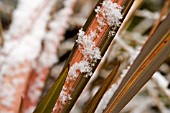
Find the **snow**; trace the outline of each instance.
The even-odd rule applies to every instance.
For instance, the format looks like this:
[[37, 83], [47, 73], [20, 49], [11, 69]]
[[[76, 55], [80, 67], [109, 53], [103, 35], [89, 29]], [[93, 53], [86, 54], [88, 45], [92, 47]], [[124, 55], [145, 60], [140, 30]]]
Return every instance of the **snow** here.
[[[5, 37], [5, 42], [4, 47], [0, 49], [0, 65], [1, 63], [0, 70], [1, 70], [0, 75], [0, 82], [2, 89], [6, 88], [9, 90], [13, 88], [17, 90], [18, 84], [24, 84], [20, 78], [15, 78], [11, 83], [14, 87], [7, 88], [7, 84], [3, 81], [5, 77], [9, 76], [10, 77], [14, 77], [17, 75], [28, 73], [33, 69], [40, 73], [42, 69], [45, 68], [51, 67], [54, 63], [58, 61], [58, 59], [56, 55], [57, 49], [56, 49], [59, 45], [60, 41], [64, 39], [63, 35], [66, 29], [69, 27], [68, 22], [69, 18], [73, 12], [72, 8], [76, 0], [65, 0], [64, 3], [65, 7], [61, 9], [58, 13], [54, 14], [54, 18], [49, 24], [50, 31], [46, 31], [46, 27], [48, 22], [50, 18], [50, 13], [51, 9], [54, 4], [54, 1], [44, 0], [35, 0], [37, 1], [31, 0], [27, 1], [23, 0], [19, 0], [18, 8], [13, 12], [13, 21], [11, 25], [9, 30], [4, 34], [6, 38]], [[39, 96], [41, 92], [37, 89], [43, 86], [42, 80], [38, 79], [35, 84], [32, 84], [29, 95], [32, 102]], [[14, 96], [13, 92], [11, 95], [3, 97], [4, 101], [9, 98], [11, 100]], [[7, 104], [2, 101], [6, 105], [12, 105], [12, 101], [8, 101]], [[24, 63], [28, 63], [31, 65], [23, 66], [21, 65], [26, 64]], [[42, 42], [44, 42], [44, 48], [42, 51]], [[1, 99], [3, 94], [1, 94], [0, 97]], [[2, 93], [6, 94], [4, 90]]]
[[108, 91], [104, 94], [95, 112], [96, 113], [103, 113], [103, 111], [107, 106], [107, 105], [115, 92], [118, 87], [125, 76], [128, 71], [130, 67], [129, 65], [126, 70], [125, 68], [124, 70], [123, 70], [121, 75], [120, 76], [120, 77], [116, 83], [112, 84], [112, 85]]
[[[77, 62], [75, 62], [70, 68], [66, 80], [67, 84], [69, 81], [76, 80], [76, 79], [78, 76], [79, 72], [82, 73], [86, 73], [86, 77], [92, 75], [92, 67], [97, 61], [97, 60], [101, 59], [101, 55], [100, 48], [96, 47], [96, 45], [94, 41], [95, 38], [97, 38], [97, 34], [98, 30], [100, 33], [105, 25], [109, 25], [110, 27], [115, 26], [119, 26], [121, 22], [120, 23], [120, 19], [122, 19], [122, 17], [121, 13], [122, 7], [120, 6], [116, 3], [114, 3], [110, 0], [105, 0], [102, 4], [102, 9], [99, 5], [95, 10], [97, 13], [96, 18], [97, 16], [97, 21], [99, 25], [97, 30], [90, 30], [90, 32], [91, 33], [87, 34], [81, 29], [80, 29], [78, 34], [78, 38], [76, 41], [78, 45], [78, 50], [82, 53], [83, 57], [81, 61]], [[65, 86], [64, 88], [60, 94], [60, 98], [63, 104], [65, 104], [65, 101], [69, 98], [65, 96], [69, 96], [63, 93], [66, 88]], [[101, 15], [102, 15], [102, 17], [98, 16]]]
[[44, 85], [43, 81], [42, 81], [40, 76], [39, 76], [37, 77], [36, 78], [35, 83], [30, 85], [30, 88], [28, 90], [28, 96], [31, 102], [33, 102], [38, 99], [41, 94], [41, 90], [40, 90]]
[[[76, 79], [78, 76], [79, 72], [82, 73], [86, 73], [86, 77], [88, 76], [92, 76], [92, 67], [95, 62], [97, 62], [98, 59], [101, 59], [101, 55], [100, 50], [97, 46], [96, 48], [95, 42], [93, 40], [97, 37], [97, 33], [93, 31], [89, 31], [91, 32], [87, 35], [85, 35], [85, 32], [81, 29], [80, 28], [78, 35], [78, 39], [76, 41], [78, 44], [78, 49], [83, 55], [83, 57], [81, 61], [77, 62], [76, 62], [70, 67], [67, 78], [66, 79], [67, 84], [69, 81], [76, 80]], [[64, 105], [66, 101], [71, 99], [70, 94], [68, 94], [63, 90], [67, 89], [67, 87], [63, 87], [62, 92], [61, 94], [60, 92], [60, 96], [59, 98], [62, 102], [63, 106]]]
[[[4, 47], [0, 50], [0, 56], [2, 60], [0, 60], [0, 63], [3, 64], [0, 68], [3, 70], [0, 74], [1, 75], [5, 75], [3, 74], [10, 75], [15, 75], [13, 72], [9, 71], [11, 67], [18, 68], [20, 65], [27, 61], [31, 63], [33, 67], [35, 64], [35, 60], [38, 56], [41, 50], [41, 41], [42, 41], [44, 37], [46, 24], [48, 19], [48, 13], [50, 9], [50, 7], [45, 8], [43, 14], [38, 17], [42, 17], [41, 18], [37, 18], [36, 23], [29, 24], [27, 26], [27, 21], [31, 21], [33, 19], [29, 19], [33, 17], [32, 13], [33, 11], [36, 13], [34, 10], [38, 7], [43, 6], [43, 3], [45, 3], [41, 0], [37, 0], [37, 2], [34, 2], [34, 5], [27, 5], [27, 0], [25, 4], [25, 2], [21, 0], [19, 3], [22, 3], [17, 7], [19, 8], [14, 11], [14, 15], [13, 17], [14, 19], [9, 31], [5, 34], [7, 38], [6, 40], [5, 38], [5, 43]], [[25, 14], [28, 16], [24, 17], [20, 17], [21, 15], [19, 14]], [[28, 4], [33, 3], [30, 0]], [[20, 69], [18, 72], [19, 75], [20, 71]], [[32, 25], [33, 24], [33, 26], [29, 26]], [[17, 72], [17, 70], [16, 68], [16, 72]]]
[[[0, 95], [1, 99], [1, 104], [7, 107], [13, 106], [12, 105], [12, 104], [14, 100], [14, 98], [13, 97], [16, 92], [16, 89], [12, 88], [13, 86], [11, 84], [7, 83], [5, 85], [6, 87], [2, 89], [1, 87], [1, 91]], [[9, 90], [10, 88], [10, 92], [9, 94]]]
[[79, 51], [83, 54], [83, 59], [79, 62], [77, 62], [71, 66], [69, 72], [68, 71], [69, 77], [68, 77], [69, 79], [76, 78], [77, 78], [78, 75], [77, 70], [78, 70], [82, 73], [87, 73], [87, 76], [91, 76], [92, 74], [92, 69], [91, 64], [92, 64], [98, 60], [99, 59], [101, 59], [101, 55], [100, 50], [97, 46], [96, 48], [95, 42], [93, 40], [97, 37], [97, 33], [91, 30], [89, 34], [87, 35], [85, 35], [85, 32], [81, 29], [80, 28], [78, 35], [78, 39], [75, 41], [79, 44], [78, 47]]
[[96, 113], [103, 113], [103, 111], [107, 106], [107, 105], [110, 100], [112, 96], [116, 90], [118, 86], [117, 84], [113, 84], [111, 87], [104, 95], [97, 108], [95, 112]]
[[[105, 0], [104, 2], [103, 0], [102, 7], [101, 9], [99, 6], [94, 10], [97, 12], [97, 17], [99, 17], [99, 14], [101, 14], [107, 22], [107, 23], [110, 27], [115, 26], [120, 26], [121, 22], [119, 21], [123, 18], [121, 12], [123, 8], [119, 5], [116, 3], [112, 2], [112, 0]], [[101, 22], [103, 22], [103, 18], [98, 18], [100, 20], [96, 20], [100, 23], [101, 23], [102, 26], [105, 24]]]
[[116, 83], [112, 85], [110, 89], [105, 93], [100, 102], [95, 112], [96, 113], [102, 113], [103, 111], [107, 106], [107, 105], [109, 102], [111, 98], [115, 92], [116, 90], [119, 86], [125, 76], [130, 68], [130, 66], [131, 65], [132, 65], [134, 61], [140, 52], [141, 47], [137, 47], [137, 49], [136, 50], [131, 47], [124, 42], [124, 40], [122, 40], [120, 36], [116, 36], [116, 38], [115, 38], [117, 43], [127, 51], [128, 51], [130, 55], [129, 64], [131, 64], [129, 66], [128, 65], [126, 69], [122, 70], [122, 75], [121, 73], [120, 77]]
[[[23, 0], [20, 0], [17, 9], [14, 11], [13, 20], [9, 30], [4, 33], [5, 37], [5, 42], [3, 48], [0, 49], [0, 65], [1, 63], [0, 70], [1, 70], [0, 75], [1, 76], [0, 81], [0, 88], [2, 91], [0, 97], [1, 101], [0, 103], [5, 106], [4, 109], [5, 111], [6, 107], [14, 107], [13, 102], [17, 101], [15, 97], [19, 85], [23, 85], [24, 87], [25, 82], [18, 75], [22, 74], [27, 76], [30, 71], [32, 68], [36, 68], [35, 63], [36, 65], [36, 60], [41, 50], [41, 43], [44, 37], [46, 24], [47, 22], [50, 9], [53, 2], [50, 2], [42, 0], [37, 0], [35, 1], [31, 0], [27, 1]], [[12, 79], [11, 82], [6, 81], [6, 78], [11, 79]], [[40, 12], [43, 11], [43, 13]], [[43, 10], [40, 9], [42, 8]]]
[[[71, 65], [69, 72], [67, 73], [71, 76], [76, 77], [74, 78], [78, 77], [78, 75], [76, 71], [78, 70], [82, 73], [89, 73], [93, 70], [92, 69], [89, 65], [89, 62], [85, 61], [81, 61], [78, 63], [76, 62], [72, 67]], [[91, 74], [90, 73], [90, 75], [91, 75]]]
[[91, 61], [95, 59], [101, 59], [100, 51], [98, 47], [94, 47], [96, 46], [95, 43], [94, 41], [93, 43], [93, 40], [96, 36], [97, 38], [97, 33], [92, 31], [91, 30], [90, 34], [86, 35], [84, 35], [85, 33], [81, 30], [80, 30], [78, 35], [79, 35], [78, 39], [76, 40], [79, 45], [79, 51], [83, 54], [84, 60], [89, 61], [87, 60], [91, 60]]

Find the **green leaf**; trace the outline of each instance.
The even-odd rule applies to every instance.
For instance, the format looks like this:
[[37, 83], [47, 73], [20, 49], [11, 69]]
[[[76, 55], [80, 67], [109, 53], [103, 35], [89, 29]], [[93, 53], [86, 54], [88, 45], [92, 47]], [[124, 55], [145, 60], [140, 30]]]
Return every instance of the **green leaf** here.
[[68, 66], [59, 77], [52, 87], [51, 88], [44, 97], [36, 108], [33, 113], [51, 113], [54, 106], [56, 102], [57, 98], [58, 98], [64, 84], [65, 80], [67, 76], [68, 70]]
[[101, 99], [106, 91], [110, 85], [116, 74], [119, 68], [120, 64], [120, 62], [117, 62], [117, 63], [112, 71], [108, 76], [103, 83], [100, 88], [90, 101], [87, 103], [85, 108], [84, 109], [83, 113], [94, 113]]

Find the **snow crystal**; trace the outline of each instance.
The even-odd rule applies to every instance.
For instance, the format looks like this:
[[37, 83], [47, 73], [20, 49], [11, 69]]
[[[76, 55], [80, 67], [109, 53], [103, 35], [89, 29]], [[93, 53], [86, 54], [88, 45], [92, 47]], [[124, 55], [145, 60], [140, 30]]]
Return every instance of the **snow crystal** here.
[[[47, 33], [46, 28], [49, 19], [49, 15], [52, 7], [55, 1], [43, 0], [20, 0], [17, 8], [13, 14], [13, 21], [10, 27], [9, 31], [5, 32], [5, 43], [3, 47], [0, 51], [0, 65], [1, 63], [0, 70], [1, 68], [0, 77], [0, 88], [2, 91], [0, 94], [0, 99], [2, 98], [1, 104], [12, 107], [13, 105], [14, 98], [16, 91], [17, 86], [24, 81], [20, 78], [13, 79], [11, 84], [14, 85], [9, 87], [9, 84], [6, 83], [6, 81], [3, 81], [5, 76], [14, 76], [18, 74], [22, 74], [29, 73], [32, 68], [37, 69], [36, 71], [40, 70], [39, 68], [49, 67], [53, 65], [57, 60], [56, 51], [60, 41], [63, 39], [63, 34], [68, 27], [68, 21], [70, 16], [73, 12], [73, 6], [76, 0], [65, 0], [64, 3], [65, 7], [60, 10], [58, 14], [54, 15], [54, 19], [49, 26], [51, 31]], [[28, 95], [31, 101], [35, 101], [40, 94], [40, 92], [37, 88], [43, 87], [43, 84], [39, 78], [34, 85], [33, 83]], [[42, 41], [45, 41], [44, 50], [41, 52], [42, 46]], [[19, 67], [26, 62], [30, 63], [26, 66], [21, 68]], [[33, 108], [29, 108], [27, 113], [31, 113]], [[68, 99], [71, 99], [70, 95]], [[10, 94], [9, 92], [10, 89]]]
[[115, 92], [118, 87], [126, 74], [128, 71], [130, 67], [129, 65], [126, 70], [125, 68], [124, 70], [123, 70], [121, 75], [117, 82], [118, 83], [113, 84], [109, 90], [105, 93], [100, 102], [95, 112], [96, 113], [103, 113], [103, 111], [107, 106], [107, 105]]
[[[97, 36], [97, 35], [96, 31], [89, 31], [91, 32], [87, 35], [85, 35], [85, 32], [81, 29], [80, 28], [78, 35], [78, 39], [75, 41], [79, 44], [78, 47], [79, 51], [83, 54], [83, 59], [81, 61], [77, 62], [76, 62], [70, 67], [67, 78], [66, 79], [67, 84], [69, 81], [74, 80], [78, 77], [78, 72], [82, 73], [86, 73], [86, 77], [92, 75], [92, 66], [94, 66], [94, 62], [98, 61], [97, 60], [97, 59], [101, 59], [101, 53], [99, 48], [97, 47], [96, 46], [94, 41], [93, 41]], [[64, 91], [68, 88], [67, 87], [63, 87], [63, 88], [60, 94], [60, 99], [62, 103], [62, 104], [66, 104], [64, 103], [68, 100], [71, 100], [70, 94], [68, 94]]]
[[62, 104], [65, 104], [66, 101], [68, 97], [67, 98], [67, 93], [66, 92], [62, 90], [60, 94], [60, 98], [62, 102]]
[[106, 26], [106, 24], [103, 20], [102, 22], [103, 18], [102, 17], [98, 17], [97, 21], [102, 28], [105, 24]]
[[98, 47], [97, 48], [94, 41], [93, 43], [93, 40], [96, 36], [97, 38], [97, 33], [94, 31], [89, 31], [91, 32], [87, 35], [85, 35], [84, 31], [81, 30], [83, 29], [79, 30], [78, 37], [78, 39], [76, 40], [79, 45], [79, 51], [82, 53], [85, 60], [88, 60], [101, 59], [100, 51]]
[[120, 24], [120, 19], [122, 19], [122, 17], [121, 13], [122, 7], [116, 3], [114, 3], [110, 0], [105, 0], [102, 5], [103, 6], [103, 10], [101, 12], [104, 17], [106, 17], [107, 21], [109, 26], [114, 26], [112, 25], [119, 26]]
[[53, 113], [57, 108], [57, 102], [56, 102], [52, 111]]
[[[81, 29], [80, 29], [78, 34], [78, 38], [76, 41], [78, 44], [78, 50], [82, 53], [83, 57], [81, 61], [77, 62], [76, 62], [70, 67], [67, 78], [66, 77], [66, 82], [68, 82], [72, 80], [75, 80], [78, 76], [78, 72], [82, 73], [86, 73], [87, 76], [91, 76], [92, 74], [92, 66], [94, 66], [98, 59], [101, 59], [101, 54], [100, 50], [96, 45], [94, 41], [94, 40], [97, 36], [97, 32], [99, 31], [93, 31], [91, 30], [89, 34], [85, 34], [85, 32]], [[122, 7], [120, 6], [116, 3], [114, 3], [110, 0], [105, 0], [102, 5], [102, 8], [98, 6], [95, 10], [97, 13], [97, 22], [99, 23], [98, 30], [101, 31], [102, 31], [102, 29], [107, 23], [110, 27], [115, 26], [119, 26], [120, 24], [120, 19], [122, 19], [122, 17], [121, 13]], [[69, 99], [69, 94], [64, 94], [67, 92], [63, 91], [67, 88], [65, 87], [63, 87], [62, 91], [60, 94], [60, 98], [62, 102], [62, 104], [65, 104], [65, 101]], [[103, 18], [99, 16], [99, 14], [103, 15]]]
[[113, 26], [120, 26], [121, 22], [120, 21], [122, 18], [122, 13], [121, 15], [122, 7], [116, 3], [113, 3], [112, 0], [105, 0], [102, 4], [102, 8], [101, 8], [98, 6], [95, 10], [97, 13], [97, 17], [99, 17], [99, 13], [100, 14], [104, 17], [104, 19], [102, 18], [98, 18], [98, 19], [97, 21], [100, 25], [104, 25], [103, 21], [104, 21], [105, 18], [107, 22], [107, 23], [110, 27]]
[[70, 67], [69, 72], [68, 71], [69, 77], [68, 76], [67, 80], [72, 80], [74, 77], [74, 79], [77, 78], [78, 74], [77, 72], [78, 70], [82, 73], [87, 73], [88, 76], [91, 76], [92, 67], [89, 65], [92, 64], [98, 60], [96, 59], [101, 59], [101, 53], [99, 48], [97, 47], [96, 46], [94, 41], [93, 41], [96, 36], [97, 38], [97, 34], [96, 31], [92, 31], [92, 29], [88, 35], [85, 35], [85, 32], [81, 29], [80, 28], [78, 35], [78, 39], [75, 41], [79, 44], [78, 48], [79, 50], [83, 55], [83, 59], [79, 62], [77, 62]]
[[[1, 48], [0, 53], [0, 65], [1, 63], [0, 70], [0, 80], [0, 89], [2, 90], [0, 96], [1, 101], [0, 103], [5, 106], [4, 109], [6, 109], [6, 107], [12, 107], [14, 106], [13, 102], [18, 101], [15, 96], [17, 91], [18, 85], [23, 85], [24, 80], [21, 79], [23, 78], [17, 78], [16, 74], [17, 75], [22, 75], [28, 74], [33, 67], [39, 54], [41, 50], [41, 43], [44, 37], [43, 37], [46, 32], [46, 24], [47, 22], [50, 9], [53, 2], [49, 2], [41, 0], [37, 0], [33, 2], [33, 0], [26, 1], [24, 0], [19, 0], [18, 8], [14, 11], [13, 20], [9, 30], [5, 33], [5, 42], [3, 48]], [[4, 81], [6, 76], [7, 77], [11, 77], [9, 78], [12, 79], [11, 84], [6, 81]], [[43, 7], [43, 10], [39, 10], [42, 9]]]
[[[77, 1], [75, 0], [64, 0], [64, 7], [56, 13], [54, 15], [54, 20], [49, 23], [49, 27], [51, 31], [46, 34], [45, 37], [46, 37], [45, 39], [45, 43], [44, 50], [41, 54], [40, 59], [39, 57], [39, 62], [40, 62], [42, 66], [47, 67], [51, 67], [54, 63], [58, 61], [58, 59], [56, 55], [57, 49], [56, 49], [59, 45], [60, 41], [64, 39], [63, 35], [65, 31], [69, 26], [68, 21], [69, 21], [69, 17], [71, 16], [73, 12], [73, 8], [72, 8], [74, 4]], [[61, 29], [58, 29], [59, 28]]]
[[77, 71], [78, 70], [82, 73], [86, 73], [84, 72], [88, 73], [92, 71], [92, 68], [89, 66], [89, 62], [85, 61], [80, 61], [79, 63], [75, 62], [77, 63], [73, 64], [74, 65], [70, 67], [68, 74], [72, 77], [76, 78], [78, 76]]
[[64, 85], [63, 88], [63, 90], [66, 90], [67, 89]]
[[[24, 72], [28, 73], [29, 70], [24, 68], [23, 72], [19, 66], [27, 61], [28, 62], [33, 65], [41, 50], [41, 43], [44, 37], [43, 37], [45, 33], [46, 28], [46, 24], [49, 16], [48, 17], [48, 14], [51, 7], [50, 5], [54, 2], [50, 2], [51, 4], [43, 9], [43, 13], [42, 13], [35, 9], [38, 8], [44, 7], [44, 5], [48, 5], [46, 1], [38, 0], [36, 2], [20, 0], [19, 3], [18, 7], [14, 12], [13, 18], [13, 22], [10, 27], [9, 31], [5, 33], [6, 38], [5, 39], [4, 47], [2, 48], [0, 52], [4, 54], [0, 54], [0, 61], [1, 67], [0, 67], [2, 71], [1, 71], [0, 75], [5, 75], [3, 74], [10, 75], [15, 75]], [[27, 25], [26, 21], [32, 21], [30, 22], [32, 23]], [[39, 15], [39, 17], [35, 19], [33, 19], [33, 17]], [[22, 15], [20, 14], [25, 14], [28, 16], [21, 17]], [[14, 67], [13, 71], [10, 69]], [[36, 12], [34, 16], [34, 13], [31, 12]], [[28, 66], [29, 68], [32, 66]]]
[[72, 99], [70, 94], [68, 94], [68, 100], [71, 100]]
[[65, 104], [67, 100], [71, 100], [72, 99], [70, 94], [69, 94], [63, 90], [62, 90], [59, 97], [60, 98], [63, 105]]
[[79, 31], [78, 35], [77, 33], [78, 37], [78, 38], [82, 38], [85, 34], [85, 33], [82, 29], [82, 27]]

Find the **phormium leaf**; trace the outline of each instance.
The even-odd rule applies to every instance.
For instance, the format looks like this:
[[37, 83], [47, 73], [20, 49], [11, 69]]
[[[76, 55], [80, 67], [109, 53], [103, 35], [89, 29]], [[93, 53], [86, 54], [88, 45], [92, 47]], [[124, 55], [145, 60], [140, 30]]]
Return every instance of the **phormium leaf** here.
[[140, 53], [129, 70], [125, 77], [113, 96], [109, 103], [107, 108], [105, 109], [104, 113], [110, 113], [110, 112], [114, 113], [118, 113], [133, 97], [147, 81], [151, 78], [154, 73], [160, 66], [167, 57], [168, 59], [168, 57], [170, 53], [170, 26], [166, 26], [169, 25], [170, 25], [170, 12], [167, 17], [162, 22], [155, 31], [152, 35], [147, 41], [142, 49]]
[[114, 68], [110, 74], [108, 76], [103, 83], [100, 88], [89, 102], [87, 103], [85, 108], [84, 109], [83, 113], [94, 113], [101, 99], [108, 88], [110, 84], [114, 78], [119, 68], [120, 64], [120, 62], [116, 63], [118, 64], [115, 64]]
[[36, 108], [33, 113], [51, 113], [56, 102], [56, 100], [58, 97], [62, 89], [64, 83], [67, 76], [68, 70], [68, 69], [67, 67], [59, 77], [52, 87], [43, 98], [39, 104]]

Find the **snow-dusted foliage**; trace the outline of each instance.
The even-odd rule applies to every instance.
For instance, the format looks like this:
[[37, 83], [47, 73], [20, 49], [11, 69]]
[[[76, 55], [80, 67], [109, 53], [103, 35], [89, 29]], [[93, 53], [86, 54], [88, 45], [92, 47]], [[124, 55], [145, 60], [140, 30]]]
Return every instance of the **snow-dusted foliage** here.
[[[53, 20], [49, 23], [50, 18], [50, 12], [52, 9], [53, 4], [54, 6], [55, 1], [45, 0], [35, 0], [37, 1], [31, 0], [27, 1], [23, 0], [18, 0], [19, 4], [13, 14], [13, 20], [9, 30], [3, 34], [5, 35], [4, 47], [0, 49], [0, 88], [2, 91], [0, 95], [0, 106], [2, 105], [6, 107], [10, 107], [14, 106], [14, 102], [17, 101], [15, 97], [17, 92], [17, 87], [22, 86], [24, 87], [29, 76], [31, 71], [33, 70], [37, 71], [40, 75], [35, 79], [35, 84], [30, 84], [32, 85], [29, 90], [30, 91], [28, 95], [31, 101], [35, 101], [39, 97], [41, 93], [39, 89], [40, 89], [44, 86], [42, 82], [42, 78], [47, 75], [41, 76], [41, 72], [44, 68], [48, 68], [52, 66], [58, 60], [56, 54], [56, 49], [59, 45], [60, 41], [64, 39], [63, 35], [65, 31], [68, 27], [68, 21], [70, 16], [73, 12], [73, 7], [76, 0], [66, 0], [63, 2], [65, 7], [61, 9], [58, 13], [55, 14]], [[48, 22], [50, 30], [46, 30]], [[24, 89], [20, 92], [23, 93]], [[44, 46], [42, 47], [42, 41]], [[10, 90], [13, 93], [9, 93]], [[18, 91], [18, 95], [21, 96], [21, 94], [20, 95]], [[19, 75], [24, 75], [22, 76]]]
[[[41, 45], [42, 41], [45, 37], [44, 36], [46, 32], [46, 24], [49, 18], [49, 13], [51, 5], [52, 7], [53, 2], [49, 2], [48, 0], [42, 1], [44, 0], [38, 0], [32, 4], [32, 1], [28, 1], [20, 0], [19, 3], [18, 7], [14, 12], [13, 21], [11, 25], [9, 30], [5, 34], [5, 43], [3, 48], [1, 48], [0, 53], [0, 63], [2, 64], [0, 68], [2, 70], [0, 74], [2, 75], [6, 74], [7, 75], [13, 75], [21, 73], [21, 69], [17, 67], [19, 67], [22, 64], [27, 61], [31, 64], [32, 68], [36, 68], [36, 65], [35, 60], [38, 56], [41, 50]], [[28, 69], [23, 69], [24, 73], [29, 72], [27, 71], [31, 68], [29, 66]], [[12, 70], [11, 68], [16, 68]]]
[[[50, 9], [52, 2], [39, 0], [35, 1], [31, 1], [20, 0], [17, 8], [14, 12], [13, 19], [13, 21], [10, 27], [9, 31], [8, 31], [4, 33], [5, 37], [5, 41], [4, 46], [0, 51], [0, 83], [0, 89], [3, 90], [8, 90], [8, 92], [6, 91], [2, 91], [0, 97], [0, 104], [5, 106], [4, 109], [8, 108], [8, 110], [11, 110], [12, 106], [14, 106], [14, 102], [17, 101], [19, 102], [20, 97], [14, 98], [16, 97], [16, 93], [20, 93], [25, 89], [18, 89], [19, 85], [20, 86], [24, 87], [27, 79], [31, 70], [35, 65], [35, 60], [37, 57], [41, 49], [41, 42], [43, 38], [45, 31], [45, 25], [48, 19], [48, 13]], [[3, 104], [3, 101], [8, 103]], [[11, 91], [14, 93], [9, 93], [9, 91]], [[21, 96], [21, 93], [17, 95]], [[40, 13], [43, 11], [45, 13]], [[23, 77], [21, 76], [19, 75], [23, 75]], [[10, 81], [12, 80], [13, 82]], [[22, 81], [20, 82], [17, 81]], [[8, 100], [10, 99], [11, 101]]]
[[78, 73], [76, 71], [78, 70], [82, 73], [89, 73], [90, 76], [91, 74], [91, 70], [92, 72], [90, 65], [89, 67], [89, 62], [85, 61], [80, 61], [78, 64], [77, 62], [71, 67], [70, 68], [70, 69], [68, 73], [70, 76], [70, 78], [66, 80], [68, 80], [71, 79], [69, 80], [76, 79], [78, 77]]
[[[47, 67], [51, 67], [56, 61], [56, 51], [59, 46], [60, 42], [61, 41], [65, 38], [63, 36], [65, 32], [65, 30], [69, 27], [68, 23], [69, 19], [73, 12], [73, 8], [76, 1], [77, 0], [65, 0], [64, 2], [63, 0], [64, 6], [64, 7], [56, 13], [54, 14], [54, 18], [49, 24], [50, 31], [43, 37], [45, 37], [44, 48], [42, 52], [41, 51], [40, 56], [38, 60], [39, 65], [37, 66], [42, 67], [40, 66]], [[30, 90], [31, 90], [29, 94], [30, 97], [34, 97], [34, 93], [32, 92], [37, 92], [36, 89], [38, 88], [32, 86], [38, 86], [36, 85], [32, 85]], [[41, 80], [41, 76], [36, 79], [40, 79], [39, 81]], [[40, 94], [36, 96], [40, 96]]]
[[[82, 29], [80, 29], [78, 34], [78, 38], [76, 41], [78, 44], [78, 50], [82, 53], [83, 57], [79, 62], [75, 62], [70, 68], [66, 80], [67, 84], [70, 81], [74, 80], [78, 77], [79, 73], [86, 73], [86, 76], [91, 76], [92, 74], [92, 68], [99, 58], [100, 60], [101, 58], [101, 54], [100, 50], [96, 45], [95, 41], [93, 41], [97, 38], [98, 34], [99, 33], [104, 29], [102, 28], [106, 25], [109, 25], [109, 27], [116, 26], [116, 27], [120, 25], [120, 19], [122, 19], [122, 17], [121, 13], [122, 7], [116, 3], [114, 3], [110, 0], [105, 0], [102, 4], [102, 6], [98, 6], [95, 10], [97, 14], [96, 13], [97, 22], [98, 24], [97, 29], [90, 30], [89, 33], [85, 33]], [[59, 101], [60, 99], [62, 102], [62, 104], [65, 104], [65, 101], [67, 101], [66, 94], [65, 96], [61, 95], [64, 93], [60, 93]], [[64, 92], [64, 89], [61, 91]]]
[[[91, 76], [92, 74], [92, 67], [97, 60], [100, 59], [101, 59], [101, 54], [98, 47], [97, 48], [94, 41], [93, 41], [97, 36], [96, 32], [90, 31], [91, 32], [87, 35], [85, 35], [85, 32], [81, 30], [79, 30], [77, 42], [79, 44], [78, 49], [82, 54], [83, 56], [82, 60], [73, 64], [70, 68], [66, 80], [67, 83], [73, 80], [77, 80], [76, 79], [78, 76], [79, 72], [82, 73], [86, 73], [86, 76]], [[59, 98], [62, 102], [62, 104], [65, 104], [66, 101], [70, 99], [71, 99], [70, 94], [69, 94], [66, 92], [65, 91], [66, 88], [63, 88], [62, 91], [64, 93], [60, 93], [60, 97]]]
[[121, 75], [117, 82], [114, 84], [112, 84], [111, 88], [104, 94], [95, 112], [96, 113], [103, 113], [103, 111], [107, 106], [107, 105], [109, 102], [111, 98], [120, 84], [124, 77], [128, 71], [130, 67], [128, 65], [127, 69], [123, 70]]
[[83, 60], [87, 61], [91, 60], [92, 61], [96, 59], [100, 59], [101, 58], [100, 51], [98, 47], [96, 47], [95, 42], [93, 40], [97, 37], [97, 33], [92, 31], [89, 31], [91, 32], [87, 35], [83, 35], [86, 33], [84, 31], [80, 30], [78, 36], [77, 43], [81, 45], [79, 45], [79, 50], [83, 55]]
[[109, 101], [116, 90], [118, 86], [117, 84], [113, 84], [111, 87], [104, 95], [97, 108], [95, 112], [96, 113], [103, 113], [103, 110], [106, 108]]
[[50, 67], [55, 63], [57, 59], [56, 60], [56, 55], [57, 49], [55, 48], [58, 48], [60, 43], [64, 38], [64, 36], [63, 36], [66, 30], [69, 27], [68, 22], [70, 17], [73, 13], [73, 9], [74, 5], [75, 4], [77, 0], [65, 0], [63, 1], [64, 7], [56, 13], [54, 15], [54, 20], [51, 21], [49, 25], [50, 31], [44, 36], [45, 40], [45, 45], [44, 50], [41, 54], [39, 58], [39, 62], [40, 62], [42, 66], [46, 67]]
[[[102, 113], [103, 111], [107, 106], [107, 105], [109, 102], [114, 93], [118, 87], [125, 76], [130, 68], [130, 67], [129, 65], [126, 69], [122, 70], [122, 75], [121, 73], [120, 77], [116, 83], [112, 85], [110, 89], [105, 93], [100, 102], [99, 105], [96, 110], [95, 113]], [[142, 47], [138, 47], [136, 50], [128, 45], [127, 44], [127, 43], [123, 41], [125, 40], [122, 40], [120, 36], [116, 36], [116, 43], [120, 44], [118, 45], [120, 46], [125, 49], [125, 50], [129, 52], [130, 55], [129, 64], [132, 65], [134, 61], [140, 52], [140, 50], [141, 49], [138, 49]]]
[[113, 3], [112, 0], [105, 0], [102, 4], [102, 8], [99, 7], [99, 5], [95, 11], [99, 14], [97, 15], [98, 17], [100, 13], [104, 18], [98, 18], [100, 19], [98, 20], [101, 24], [102, 26], [103, 24], [102, 20], [99, 20], [102, 19], [106, 20], [109, 26], [119, 26], [121, 24], [120, 19], [122, 19], [122, 15], [121, 13], [122, 7], [116, 3]]

